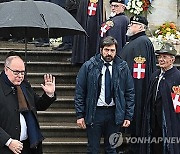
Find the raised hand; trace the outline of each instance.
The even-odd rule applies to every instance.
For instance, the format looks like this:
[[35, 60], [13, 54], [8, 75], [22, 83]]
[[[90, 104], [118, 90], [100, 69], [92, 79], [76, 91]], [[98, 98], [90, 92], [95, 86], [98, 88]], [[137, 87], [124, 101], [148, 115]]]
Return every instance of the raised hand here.
[[50, 74], [45, 74], [44, 77], [44, 86], [42, 83], [41, 85], [46, 94], [51, 97], [54, 96], [55, 88], [55, 77], [54, 77]]

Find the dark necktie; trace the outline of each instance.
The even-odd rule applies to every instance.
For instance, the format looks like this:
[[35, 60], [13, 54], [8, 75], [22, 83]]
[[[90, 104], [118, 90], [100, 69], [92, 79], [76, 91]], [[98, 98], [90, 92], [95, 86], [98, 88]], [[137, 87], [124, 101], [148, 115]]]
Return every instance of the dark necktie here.
[[111, 102], [111, 77], [110, 72], [108, 67], [111, 65], [108, 63], [103, 64], [106, 66], [105, 77], [105, 102], [108, 104], [112, 103]]
[[159, 78], [157, 84], [156, 90], [155, 101], [159, 95], [160, 97], [160, 93], [159, 89], [160, 83], [164, 75], [164, 72], [162, 72], [159, 76]]

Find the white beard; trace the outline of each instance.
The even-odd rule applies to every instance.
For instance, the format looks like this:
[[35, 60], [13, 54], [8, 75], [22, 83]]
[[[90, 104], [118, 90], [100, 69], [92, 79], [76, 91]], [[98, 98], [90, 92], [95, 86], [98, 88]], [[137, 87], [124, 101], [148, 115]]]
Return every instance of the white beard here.
[[113, 17], [117, 14], [115, 12], [111, 12], [110, 15], [110, 17]]
[[126, 33], [127, 36], [133, 36], [134, 35], [129, 28]]

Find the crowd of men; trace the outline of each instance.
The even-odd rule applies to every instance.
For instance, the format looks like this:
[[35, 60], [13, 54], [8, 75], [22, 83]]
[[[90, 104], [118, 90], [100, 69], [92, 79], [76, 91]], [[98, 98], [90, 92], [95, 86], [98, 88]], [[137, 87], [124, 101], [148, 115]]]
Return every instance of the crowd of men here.
[[[87, 136], [88, 140], [87, 153], [99, 154], [100, 142], [102, 135], [104, 138], [104, 145], [105, 153], [118, 153], [118, 149], [116, 150], [110, 143], [110, 136], [115, 133], [120, 132], [131, 135], [132, 137], [157, 138], [180, 137], [180, 131], [179, 127], [180, 121], [180, 109], [179, 92], [180, 78], [179, 71], [173, 64], [175, 60], [176, 51], [172, 45], [167, 43], [162, 46], [161, 50], [155, 51], [152, 43], [145, 32], [148, 26], [148, 22], [145, 17], [137, 15], [133, 16], [129, 19], [124, 13], [125, 7], [125, 0], [110, 0], [109, 5], [111, 12], [108, 18], [105, 19], [103, 15], [105, 15], [102, 1], [83, 0], [80, 2], [79, 11], [77, 14], [77, 20], [87, 32], [88, 36], [75, 36], [72, 52], [72, 64], [82, 64], [76, 79], [75, 104], [77, 119], [77, 125], [82, 128], [87, 130]], [[151, 154], [149, 153], [158, 154], [169, 153], [173, 154], [180, 153], [180, 147], [178, 143], [165, 143], [162, 139], [161, 143], [145, 144], [134, 143], [129, 145], [127, 153], [138, 154]], [[156, 63], [156, 54], [159, 65], [160, 70], [157, 70]]]
[[[147, 143], [133, 143], [129, 145], [127, 153], [134, 154], [180, 154], [180, 147], [178, 142], [173, 143], [165, 142], [165, 138], [180, 137], [180, 71], [174, 66], [175, 58], [177, 52], [172, 44], [168, 43], [163, 44], [160, 50], [155, 51], [152, 43], [145, 32], [148, 26], [147, 18], [139, 15], [133, 16], [129, 19], [124, 12], [126, 5], [124, 0], [83, 0], [75, 1], [66, 1], [65, 4], [76, 3], [75, 10], [77, 9], [76, 19], [86, 31], [88, 35], [80, 35], [74, 36], [74, 42], [72, 36], [63, 37], [63, 43], [53, 50], [59, 51], [72, 49], [72, 64], [80, 64], [81, 66], [76, 78], [75, 101], [75, 105], [77, 120], [77, 125], [81, 128], [87, 130], [87, 137], [88, 141], [87, 148], [87, 153], [92, 154], [98, 154], [100, 150], [100, 143], [102, 136], [104, 139], [104, 149], [106, 154], [116, 154], [122, 152], [115, 148], [110, 139], [113, 134], [123, 133], [132, 135], [130, 137], [159, 138], [163, 138], [159, 142]], [[0, 107], [0, 153], [7, 154], [15, 153], [16, 154], [41, 154], [43, 137], [40, 132], [39, 125], [37, 118], [37, 110], [45, 110], [56, 100], [55, 87], [55, 78], [50, 74], [46, 74], [42, 86], [44, 93], [41, 97], [35, 94], [29, 83], [24, 77], [26, 73], [24, 63], [21, 57], [16, 53], [12, 52], [6, 57], [3, 70], [0, 76]], [[108, 2], [109, 6], [103, 7]], [[109, 8], [111, 14], [107, 14]], [[155, 66], [158, 61], [158, 68]]]

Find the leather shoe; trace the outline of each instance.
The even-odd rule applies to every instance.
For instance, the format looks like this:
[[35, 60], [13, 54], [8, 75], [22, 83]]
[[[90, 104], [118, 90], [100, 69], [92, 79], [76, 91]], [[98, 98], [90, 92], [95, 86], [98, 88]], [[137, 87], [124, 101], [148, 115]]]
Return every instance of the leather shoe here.
[[35, 43], [35, 46], [38, 47], [49, 47], [51, 45], [48, 43], [38, 42], [40, 43]]
[[68, 44], [63, 44], [65, 45], [56, 49], [58, 51], [68, 51], [72, 49], [72, 46]]

